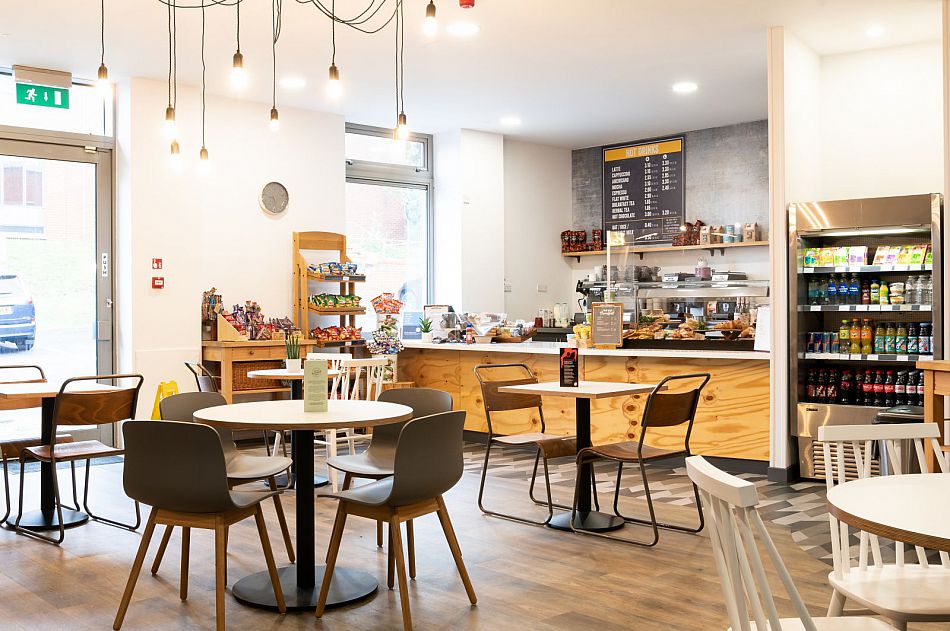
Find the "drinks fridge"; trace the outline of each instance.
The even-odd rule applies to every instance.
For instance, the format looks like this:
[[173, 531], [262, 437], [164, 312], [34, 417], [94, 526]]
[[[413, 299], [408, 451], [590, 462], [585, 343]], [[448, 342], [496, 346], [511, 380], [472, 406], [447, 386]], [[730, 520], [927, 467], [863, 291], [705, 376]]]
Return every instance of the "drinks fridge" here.
[[789, 204], [790, 250], [789, 314], [791, 347], [789, 375], [791, 429], [798, 442], [800, 471], [803, 477], [822, 477], [825, 471], [821, 446], [815, 441], [818, 426], [840, 424], [870, 424], [880, 410], [899, 405], [923, 405], [923, 378], [915, 363], [942, 357], [943, 340], [942, 311], [942, 197], [939, 193], [897, 197]]

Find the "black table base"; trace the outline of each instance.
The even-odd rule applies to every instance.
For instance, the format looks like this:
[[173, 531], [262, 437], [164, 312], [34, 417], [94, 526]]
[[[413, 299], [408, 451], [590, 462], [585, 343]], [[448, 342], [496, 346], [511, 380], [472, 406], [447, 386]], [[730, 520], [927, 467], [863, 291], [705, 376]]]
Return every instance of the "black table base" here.
[[[49, 511], [37, 510], [25, 513], [22, 517], [20, 523], [20, 527], [32, 530], [41, 531], [57, 530], [59, 527], [59, 522], [57, 513], [55, 508]], [[89, 517], [85, 512], [69, 509], [64, 507], [62, 510], [64, 526], [68, 528], [80, 525], [88, 521]], [[10, 523], [11, 528], [15, 520], [15, 516], [11, 516]]]
[[[574, 529], [595, 532], [607, 532], [619, 529], [623, 527], [625, 522], [622, 518], [605, 513], [593, 511], [588, 511], [584, 512], [578, 511], [574, 523]], [[548, 525], [549, 527], [560, 530], [571, 531], [572, 529], [570, 524], [571, 512], [564, 512], [554, 515]]]
[[[378, 581], [369, 573], [337, 566], [334, 571], [326, 605], [329, 607], [347, 604], [371, 596], [378, 588]], [[314, 585], [309, 588], [298, 586], [297, 566], [286, 566], [278, 569], [280, 581], [288, 611], [311, 610], [315, 609], [322, 583], [325, 566], [314, 567]], [[277, 610], [277, 605], [269, 574], [265, 571], [250, 575], [238, 581], [232, 588], [233, 595], [241, 602], [252, 606]]]

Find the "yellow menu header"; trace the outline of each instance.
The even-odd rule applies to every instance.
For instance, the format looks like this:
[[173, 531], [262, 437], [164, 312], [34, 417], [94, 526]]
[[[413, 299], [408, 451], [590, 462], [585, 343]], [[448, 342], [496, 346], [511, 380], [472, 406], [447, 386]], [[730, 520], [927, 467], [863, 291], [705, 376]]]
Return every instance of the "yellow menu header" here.
[[674, 153], [682, 151], [682, 139], [676, 139], [658, 142], [634, 145], [606, 150], [604, 153], [604, 162], [657, 155], [667, 153]]

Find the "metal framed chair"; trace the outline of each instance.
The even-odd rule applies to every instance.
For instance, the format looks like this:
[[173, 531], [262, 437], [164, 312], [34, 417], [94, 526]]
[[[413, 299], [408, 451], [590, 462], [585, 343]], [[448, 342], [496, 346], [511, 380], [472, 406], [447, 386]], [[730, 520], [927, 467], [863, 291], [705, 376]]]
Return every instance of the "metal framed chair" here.
[[[534, 525], [547, 525], [552, 518], [554, 507], [570, 511], [570, 507], [554, 503], [552, 498], [548, 462], [551, 459], [576, 455], [576, 437], [555, 435], [546, 433], [541, 397], [536, 395], [502, 393], [499, 389], [505, 386], [538, 383], [538, 379], [527, 365], [519, 363], [507, 364], [486, 364], [475, 366], [474, 371], [480, 385], [487, 423], [488, 436], [481, 476], [478, 498], [479, 509], [485, 514]], [[511, 447], [535, 447], [536, 453], [529, 490], [529, 498], [536, 504], [548, 508], [548, 516], [542, 521], [486, 509], [484, 505], [484, 494], [491, 450], [496, 445]], [[517, 410], [537, 410], [540, 432], [530, 432], [504, 435], [495, 432], [492, 417], [492, 412], [511, 411]], [[539, 501], [534, 494], [539, 463], [543, 465], [543, 470], [546, 494], [546, 502]], [[491, 379], [492, 374], [505, 374], [505, 378]]]
[[353, 515], [389, 522], [390, 537], [393, 545], [404, 629], [412, 629], [408, 587], [401, 535], [400, 523], [435, 512], [438, 516], [471, 604], [475, 606], [477, 599], [463, 562], [461, 551], [442, 496], [458, 482], [463, 472], [463, 431], [465, 419], [465, 411], [452, 411], [416, 418], [405, 423], [400, 432], [395, 451], [393, 475], [371, 483], [330, 495], [339, 501], [328, 553], [324, 577], [316, 608], [317, 618], [323, 615], [347, 517]]
[[[916, 562], [908, 562], [903, 542], [895, 542], [895, 559], [893, 563], [884, 563], [878, 537], [858, 529], [860, 540], [856, 559], [852, 557], [852, 529], [829, 513], [834, 570], [827, 576], [833, 592], [827, 615], [834, 617], [851, 614], [845, 608], [847, 600], [888, 619], [896, 629], [906, 629], [908, 622], [950, 622], [950, 603], [945, 596], [950, 590], [950, 555], [941, 551], [939, 564], [931, 563], [924, 548], [914, 547]], [[915, 423], [910, 424], [821, 426], [818, 431], [818, 441], [822, 443], [825, 465], [825, 477], [828, 490], [853, 478], [861, 479], [871, 477], [875, 442], [881, 445], [880, 458], [889, 460], [894, 475], [901, 475], [905, 446], [922, 473], [930, 473], [924, 445], [932, 447], [942, 474], [950, 473], [950, 464], [938, 441], [940, 434], [935, 423]]]
[[[716, 567], [720, 578], [732, 631], [849, 631], [893, 631], [893, 627], [881, 620], [869, 617], [827, 618], [812, 618], [795, 585], [757, 510], [758, 500], [755, 484], [720, 471], [699, 455], [686, 458], [687, 475], [698, 488], [709, 519], [709, 531]], [[775, 571], [778, 575], [797, 614], [795, 618], [779, 618], [775, 602], [756, 539], [760, 540]]]
[[[116, 424], [134, 417], [139, 393], [144, 377], [138, 374], [115, 374], [70, 378], [63, 383], [54, 403], [52, 427], [52, 437], [56, 436], [59, 427]], [[54, 438], [51, 443], [22, 449], [19, 459], [21, 468], [30, 461], [48, 462], [55, 472], [52, 477], [56, 508], [59, 522], [58, 537], [48, 537], [38, 532], [23, 528], [19, 524], [23, 514], [23, 504], [25, 476], [21, 475], [19, 491], [19, 512], [13, 527], [17, 533], [58, 545], [64, 540], [65, 529], [62, 523], [62, 505], [56, 469], [57, 462], [69, 462], [72, 468], [77, 460], [85, 460], [85, 477], [82, 506], [91, 519], [124, 529], [136, 530], [142, 522], [139, 504], [135, 502], [135, 524], [128, 524], [94, 514], [90, 509], [88, 503], [91, 463], [93, 459], [125, 455], [124, 449], [110, 446], [96, 440], [90, 440], [59, 444]], [[131, 387], [88, 392], [70, 391], [70, 386], [87, 382], [97, 383], [101, 380], [127, 380], [131, 380], [135, 384]], [[73, 494], [76, 501], [75, 473], [73, 468]]]
[[[295, 554], [280, 496], [281, 489], [277, 485], [276, 476], [289, 470], [292, 463], [290, 458], [276, 455], [266, 456], [254, 456], [242, 453], [238, 450], [233, 438], [233, 433], [230, 429], [214, 428], [220, 439], [225, 457], [228, 482], [231, 488], [256, 481], [266, 481], [270, 490], [278, 492], [272, 496], [281, 532], [290, 562], [295, 562]], [[198, 392], [194, 393], [183, 393], [163, 399], [160, 403], [162, 421], [193, 422], [195, 412], [202, 409], [226, 404], [224, 397], [218, 393]], [[151, 574], [157, 574], [165, 551], [173, 530], [173, 525], [167, 525], [151, 569]]]
[[[696, 527], [658, 522], [648, 481], [646, 463], [674, 457], [691, 457], [689, 441], [702, 391], [712, 377], [707, 373], [668, 376], [659, 382], [648, 397], [641, 422], [639, 441], [626, 441], [589, 447], [581, 450], [577, 455], [577, 466], [599, 460], [609, 460], [617, 463], [617, 473], [613, 504], [614, 513], [626, 522], [652, 526], [653, 539], [647, 542], [633, 540], [597, 532], [574, 529], [578, 532], [630, 544], [651, 547], [659, 542], [659, 528], [692, 533], [700, 532], [704, 526], [704, 518], [698, 488], [693, 484], [698, 522]], [[619, 495], [624, 464], [638, 464], [649, 513], [649, 520], [624, 516], [619, 509]], [[658, 427], [673, 427], [683, 424], [687, 425], [682, 449], [662, 449], [645, 444], [648, 429]], [[684, 391], [669, 391], [674, 383], [701, 380], [698, 386]], [[572, 513], [576, 515], [577, 506], [576, 493]], [[574, 518], [571, 522], [573, 530]]]
[[280, 613], [286, 613], [285, 602], [267, 533], [260, 503], [275, 495], [276, 491], [249, 492], [232, 490], [228, 482], [224, 450], [218, 435], [212, 428], [200, 424], [169, 421], [129, 421], [122, 426], [127, 452], [123, 480], [125, 492], [135, 500], [152, 506], [112, 628], [117, 631], [121, 628], [156, 524], [179, 525], [183, 530], [180, 599], [187, 600], [190, 533], [192, 528], [209, 529], [215, 531], [215, 567], [216, 629], [225, 630], [225, 575], [227, 543], [227, 528], [253, 515], [255, 520], [266, 564]]
[[194, 362], [184, 362], [187, 368], [191, 371], [195, 378], [197, 387], [199, 392], [219, 392], [216, 381], [217, 377], [210, 372], [207, 368], [200, 363]]

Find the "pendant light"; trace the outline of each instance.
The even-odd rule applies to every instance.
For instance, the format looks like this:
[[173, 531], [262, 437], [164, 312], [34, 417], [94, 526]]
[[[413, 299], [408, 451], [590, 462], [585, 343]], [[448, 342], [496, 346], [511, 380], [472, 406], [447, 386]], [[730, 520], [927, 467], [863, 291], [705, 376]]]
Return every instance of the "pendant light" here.
[[205, 30], [206, 25], [205, 16], [205, 7], [202, 0], [201, 9], [202, 26], [201, 33], [201, 58], [202, 74], [201, 97], [201, 148], [199, 154], [200, 164], [202, 171], [206, 172], [210, 169], [209, 158], [209, 153], [205, 145], [205, 123], [206, 101], [206, 73], [205, 50]]
[[172, 167], [177, 169], [181, 163], [180, 148], [179, 144], [176, 140], [172, 140], [170, 147], [170, 163]]
[[111, 93], [111, 84], [109, 80], [108, 69], [104, 62], [104, 4], [105, 0], [101, 0], [101, 22], [100, 26], [101, 42], [101, 54], [100, 65], [98, 69], [96, 87], [103, 95], [107, 95]]
[[332, 48], [331, 63], [328, 74], [327, 95], [332, 99], [338, 99], [342, 94], [342, 88], [339, 70], [335, 63], [336, 46], [335, 33], [336, 22], [337, 20], [335, 12], [335, 0], [331, 4], [331, 36]]
[[425, 18], [423, 22], [423, 30], [424, 34], [430, 37], [434, 36], [438, 31], [438, 23], [436, 17], [436, 5], [434, 4], [434, 0], [430, 0], [426, 8]]
[[276, 74], [276, 44], [279, 37], [280, 29], [280, 0], [272, 0], [272, 107], [270, 113], [270, 129], [275, 132], [279, 130], [279, 117], [276, 105], [276, 87], [277, 83]]
[[232, 57], [231, 84], [235, 89], [242, 90], [247, 86], [248, 78], [244, 67], [240, 44], [240, 8], [242, 0], [235, 1], [236, 11], [236, 51]]
[[173, 17], [171, 4], [167, 4], [168, 12], [168, 57], [169, 61], [168, 68], [168, 101], [165, 113], [164, 133], [166, 138], [173, 141], [172, 150], [172, 155], [176, 153], [175, 148], [178, 142], [174, 142], [177, 135], [177, 129], [175, 112], [175, 108], [173, 102], [173, 87], [174, 46], [173, 42], [174, 36]]
[[409, 129], [407, 123], [407, 118], [403, 110], [397, 115], [396, 138], [403, 141], [408, 140], [409, 136]]

